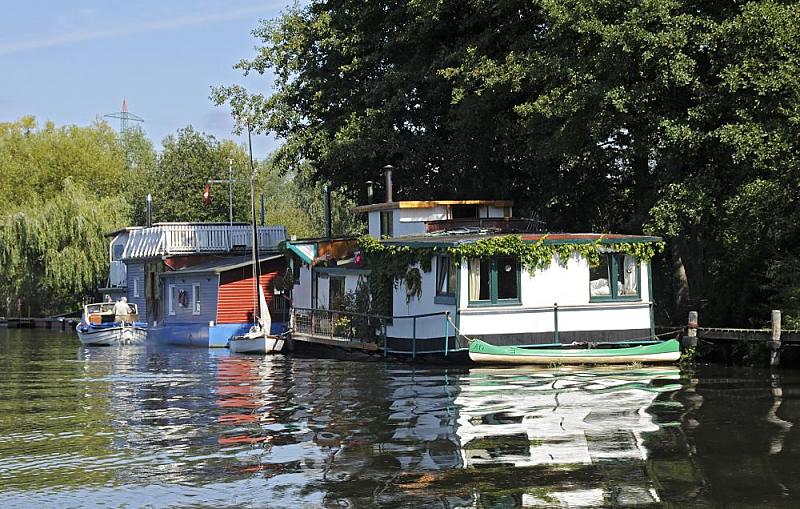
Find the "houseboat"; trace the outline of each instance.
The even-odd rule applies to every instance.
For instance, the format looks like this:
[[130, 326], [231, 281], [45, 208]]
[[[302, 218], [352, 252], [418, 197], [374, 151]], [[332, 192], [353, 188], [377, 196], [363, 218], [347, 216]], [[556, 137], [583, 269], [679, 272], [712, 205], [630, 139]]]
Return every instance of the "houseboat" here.
[[[651, 342], [655, 339], [650, 259], [661, 239], [652, 236], [594, 233], [544, 233], [530, 220], [512, 218], [513, 202], [505, 200], [388, 201], [354, 208], [356, 213], [367, 214], [369, 236], [286, 242], [296, 282], [292, 292], [293, 341], [322, 343], [412, 357], [444, 357], [468, 361], [469, 341], [479, 340], [494, 346], [551, 347], [581, 343], [596, 345], [624, 344], [630, 346]], [[359, 295], [369, 291], [369, 300]], [[409, 262], [398, 268], [398, 260]]]
[[[138, 307], [140, 320], [148, 324], [148, 339], [173, 344], [213, 347], [227, 347], [229, 337], [245, 333], [253, 323], [255, 306], [252, 254], [252, 227], [246, 223], [159, 223], [150, 227], [128, 228], [111, 235], [111, 265], [108, 289], [114, 298], [118, 294], [127, 296], [128, 302]], [[285, 257], [277, 250], [286, 237], [285, 226], [259, 226], [258, 233], [260, 275], [259, 281], [264, 291], [267, 304], [273, 317], [272, 330], [279, 333], [285, 330], [288, 306], [276, 285], [286, 273]]]

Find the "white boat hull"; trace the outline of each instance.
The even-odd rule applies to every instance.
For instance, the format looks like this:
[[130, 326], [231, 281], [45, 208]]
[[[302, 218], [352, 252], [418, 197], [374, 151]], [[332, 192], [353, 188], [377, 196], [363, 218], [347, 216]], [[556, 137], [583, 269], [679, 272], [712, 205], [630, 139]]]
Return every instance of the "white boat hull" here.
[[259, 354], [278, 353], [283, 349], [284, 343], [284, 339], [272, 336], [262, 336], [249, 338], [244, 336], [230, 339], [228, 345], [231, 352], [238, 353]]
[[135, 344], [144, 342], [146, 340], [147, 332], [144, 328], [131, 325], [98, 329], [88, 328], [79, 324], [76, 329], [80, 341], [83, 345], [90, 346], [107, 346], [121, 344]]

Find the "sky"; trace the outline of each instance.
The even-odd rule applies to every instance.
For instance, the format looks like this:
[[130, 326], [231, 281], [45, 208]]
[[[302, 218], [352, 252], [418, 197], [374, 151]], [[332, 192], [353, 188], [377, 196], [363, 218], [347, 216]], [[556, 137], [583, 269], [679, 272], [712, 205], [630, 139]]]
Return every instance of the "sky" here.
[[[144, 118], [143, 128], [158, 150], [164, 137], [187, 125], [220, 139], [232, 139], [244, 144], [246, 137], [232, 134], [233, 123], [228, 107], [216, 107], [209, 99], [211, 85], [240, 84], [255, 92], [269, 94], [273, 77], [256, 75], [246, 77], [232, 66], [240, 60], [253, 58], [259, 43], [251, 33], [261, 20], [274, 18], [289, 7], [293, 0], [226, 0], [222, 2], [207, 0], [36, 0], [16, 1], [8, 0], [0, 17], [0, 122], [13, 121], [25, 115], [34, 115], [41, 124], [50, 119], [58, 126], [70, 124], [86, 126], [106, 114], [120, 111], [123, 97], [127, 102], [129, 112]], [[254, 156], [262, 159], [280, 143], [273, 138], [258, 134], [254, 139]], [[119, 128], [119, 120], [107, 119], [114, 128]]]

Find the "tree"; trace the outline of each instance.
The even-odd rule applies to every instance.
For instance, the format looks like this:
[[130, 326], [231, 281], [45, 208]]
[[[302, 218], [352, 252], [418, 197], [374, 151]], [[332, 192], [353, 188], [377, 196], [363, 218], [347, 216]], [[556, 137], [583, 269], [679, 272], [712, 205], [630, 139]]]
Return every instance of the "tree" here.
[[316, 1], [261, 24], [253, 33], [263, 42], [256, 57], [236, 65], [245, 72], [274, 72], [276, 93], [268, 97], [249, 93], [240, 86], [216, 87], [213, 100], [249, 114], [248, 121], [287, 140], [276, 156], [276, 165], [288, 172], [312, 160], [311, 179], [330, 182], [354, 195], [364, 179], [378, 180], [379, 168], [390, 161], [397, 167], [396, 182], [407, 198], [504, 197], [515, 199], [518, 212], [542, 211], [550, 228], [656, 233], [665, 236], [670, 246], [656, 276], [669, 292], [659, 295], [660, 309], [681, 322], [688, 307], [705, 306], [707, 319], [733, 325], [763, 314], [765, 302], [800, 316], [796, 285], [779, 276], [787, 270], [796, 275], [798, 210], [793, 206], [798, 178], [798, 3], [764, 0], [724, 3], [699, 0], [620, 1], [590, 0], [388, 2]]
[[245, 150], [230, 140], [219, 142], [212, 136], [200, 133], [189, 126], [165, 138], [157, 166], [148, 187], [153, 197], [153, 222], [172, 222], [179, 221], [200, 222], [204, 221], [225, 222], [229, 220], [227, 184], [216, 184], [212, 186], [212, 201], [207, 206], [203, 201], [203, 191], [208, 179], [227, 179], [229, 162], [232, 166], [234, 179], [239, 180], [234, 186], [234, 221], [250, 221], [250, 205], [249, 186], [246, 182], [249, 177], [249, 159]]
[[5, 215], [0, 222], [0, 262], [4, 269], [0, 274], [0, 293], [8, 304], [23, 299], [25, 307], [35, 315], [50, 314], [77, 310], [85, 296], [92, 294], [105, 283], [108, 272], [108, 240], [104, 234], [126, 225], [129, 208], [121, 196], [100, 197], [68, 178], [62, 182], [62, 191], [53, 198], [36, 200]]

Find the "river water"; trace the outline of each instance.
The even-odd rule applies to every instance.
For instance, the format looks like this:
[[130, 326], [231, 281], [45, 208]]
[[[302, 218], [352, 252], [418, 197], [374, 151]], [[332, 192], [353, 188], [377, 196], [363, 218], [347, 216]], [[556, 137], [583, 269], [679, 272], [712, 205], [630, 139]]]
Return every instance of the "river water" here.
[[800, 507], [800, 373], [703, 366], [688, 374], [673, 367], [613, 369], [549, 369], [431, 367], [387, 362], [356, 362], [271, 356], [242, 356], [219, 350], [155, 346], [81, 347], [73, 334], [47, 331], [0, 331], [0, 507], [444, 507]]

